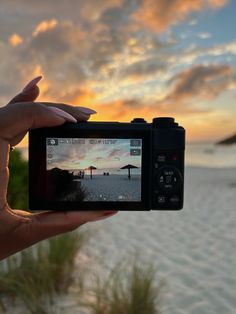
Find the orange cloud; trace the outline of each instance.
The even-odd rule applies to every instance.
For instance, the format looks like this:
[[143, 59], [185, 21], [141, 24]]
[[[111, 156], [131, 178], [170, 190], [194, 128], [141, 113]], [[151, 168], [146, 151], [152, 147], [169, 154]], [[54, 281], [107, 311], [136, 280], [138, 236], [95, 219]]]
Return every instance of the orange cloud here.
[[[128, 121], [130, 120], [138, 114], [142, 112], [143, 115], [144, 109], [144, 108], [139, 101], [131, 99], [132, 100], [124, 100], [120, 99], [112, 102], [102, 103], [96, 103], [91, 107], [97, 111], [97, 114], [92, 117], [92, 120], [101, 121]], [[136, 108], [140, 106], [142, 106], [138, 109]]]
[[19, 35], [15, 33], [13, 34], [9, 37], [9, 42], [11, 46], [15, 47], [21, 44], [22, 44], [23, 40], [23, 38]]
[[111, 8], [120, 6], [123, 4], [123, 0], [92, 0], [88, 1], [83, 1], [83, 5], [80, 10], [80, 13], [83, 18], [87, 20], [94, 21], [98, 20], [102, 13], [103, 12], [108, 9]]
[[92, 106], [92, 108], [94, 103], [95, 103], [97, 95], [93, 91], [84, 89], [80, 89], [79, 95], [73, 100], [73, 104], [80, 106], [84, 106], [87, 107]]
[[52, 19], [50, 20], [46, 20], [39, 23], [33, 33], [33, 36], [37, 36], [39, 34], [47, 31], [47, 30], [55, 28], [58, 24], [58, 21], [56, 19]]
[[[192, 141], [211, 140], [215, 141], [226, 136], [231, 133], [235, 133], [235, 117], [228, 112], [223, 110], [216, 111], [212, 110], [202, 110], [195, 107], [191, 107], [181, 104], [177, 104], [173, 107], [166, 107], [156, 104], [143, 104], [137, 100], [119, 100], [112, 102], [101, 104], [95, 104], [92, 108], [96, 110], [97, 114], [91, 117], [91, 121], [109, 121], [130, 122], [133, 118], [138, 117], [144, 118], [147, 122], [151, 122], [154, 117], [172, 116], [181, 125], [186, 128], [187, 141]], [[227, 128], [224, 126], [227, 125]]]
[[168, 82], [172, 84], [172, 90], [161, 99], [157, 97], [150, 100], [143, 100], [131, 98], [129, 99], [121, 99], [106, 103], [94, 103], [93, 107], [99, 114], [93, 117], [101, 121], [105, 119], [108, 120], [130, 121], [135, 117], [143, 117], [149, 121], [155, 116], [175, 116], [179, 118], [195, 116], [203, 116], [214, 112], [214, 108], [199, 105], [201, 101], [212, 100], [216, 98], [234, 85], [236, 81], [233, 70], [229, 65], [211, 65], [207, 66], [201, 65], [197, 65], [178, 74]]
[[160, 1], [152, 0], [145, 0], [141, 6], [132, 16], [132, 17], [137, 23], [147, 27], [152, 30], [162, 32], [166, 30], [169, 26], [185, 20], [192, 12], [196, 12], [202, 10], [207, 6], [214, 8], [219, 8], [223, 6], [227, 3], [227, 0], [171, 0], [173, 1], [165, 0], [158, 0]]
[[69, 88], [69, 87], [63, 91], [59, 92], [58, 89], [52, 90], [51, 89], [51, 85], [44, 97], [48, 97], [53, 100], [59, 102], [67, 103], [71, 105], [77, 106], [81, 106], [90, 107], [94, 109], [94, 105], [96, 101], [98, 95], [93, 91], [90, 89], [86, 87], [76, 88]]
[[216, 8], [224, 6], [228, 1], [229, 0], [208, 0], [211, 6], [216, 7]]

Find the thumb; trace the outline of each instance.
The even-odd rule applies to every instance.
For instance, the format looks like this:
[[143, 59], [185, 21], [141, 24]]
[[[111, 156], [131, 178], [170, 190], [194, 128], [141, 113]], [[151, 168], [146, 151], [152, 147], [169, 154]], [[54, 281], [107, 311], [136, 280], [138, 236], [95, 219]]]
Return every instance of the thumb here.
[[42, 76], [38, 76], [32, 80], [25, 86], [21, 92], [12, 99], [11, 98], [10, 102], [7, 104], [10, 105], [14, 103], [25, 102], [31, 102], [35, 100], [39, 95], [40, 91], [38, 85], [37, 87], [37, 83], [42, 79]]

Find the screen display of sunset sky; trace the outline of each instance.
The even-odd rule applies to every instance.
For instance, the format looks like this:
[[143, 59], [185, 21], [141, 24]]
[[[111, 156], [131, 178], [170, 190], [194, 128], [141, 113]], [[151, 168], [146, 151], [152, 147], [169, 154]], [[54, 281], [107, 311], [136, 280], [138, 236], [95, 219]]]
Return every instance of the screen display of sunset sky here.
[[[141, 174], [141, 153], [132, 155], [131, 150], [136, 148], [131, 146], [130, 139], [79, 139], [59, 139], [59, 144], [54, 146], [47, 146], [47, 151], [48, 155], [47, 162], [47, 171], [56, 167], [65, 170], [83, 170], [89, 168], [90, 166], [94, 166], [99, 170], [94, 172], [97, 174], [103, 174], [103, 171], [111, 169], [117, 174], [122, 174], [120, 170], [124, 165], [131, 164], [136, 166]], [[137, 139], [140, 143], [139, 150], [141, 150], [141, 139]], [[73, 143], [73, 141], [78, 141], [78, 143]], [[127, 173], [127, 168], [123, 172]]]
[[154, 116], [174, 116], [178, 122], [186, 128], [188, 141], [204, 141], [221, 139], [236, 132], [236, 40], [235, 31], [236, 1], [231, 0], [48, 0], [35, 1], [30, 0], [1, 0], [0, 9], [0, 106], [4, 105], [34, 77], [43, 74], [43, 80], [38, 84], [42, 92], [37, 100], [63, 102], [75, 105], [91, 107], [99, 113], [91, 118], [98, 121], [129, 121], [136, 117], [142, 117], [150, 122]]

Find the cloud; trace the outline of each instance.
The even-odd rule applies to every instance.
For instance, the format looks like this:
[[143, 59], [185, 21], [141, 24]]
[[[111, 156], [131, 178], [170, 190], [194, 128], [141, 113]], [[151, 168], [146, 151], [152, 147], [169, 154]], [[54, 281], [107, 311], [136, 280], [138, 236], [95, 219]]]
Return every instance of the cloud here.
[[70, 165], [76, 164], [78, 165], [82, 159], [83, 160], [86, 156], [86, 148], [82, 145], [79, 146], [70, 144], [64, 145], [66, 144], [55, 147], [54, 146], [53, 157], [53, 161], [51, 165], [51, 167], [55, 167], [57, 166], [63, 168], [72, 168], [68, 166]]
[[158, 1], [150, 0], [59, 0], [56, 6], [53, 0], [36, 2], [32, 0], [15, 0], [9, 1], [3, 0], [5, 15], [0, 12], [0, 27], [1, 31], [0, 54], [1, 59], [0, 70], [1, 76], [5, 79], [0, 86], [1, 92], [1, 102], [13, 92], [19, 90], [34, 75], [44, 74], [44, 80], [39, 84], [43, 93], [38, 100], [58, 101], [67, 102], [75, 105], [90, 106], [100, 113], [93, 118], [97, 120], [130, 120], [136, 116], [151, 118], [155, 115], [172, 113], [185, 115], [208, 110], [193, 105], [194, 99], [212, 99], [223, 92], [224, 83], [226, 88], [233, 88], [235, 84], [230, 77], [230, 73], [215, 71], [212, 75], [203, 70], [192, 68], [179, 73], [172, 80], [168, 81], [173, 74], [182, 70], [184, 65], [196, 62], [197, 58], [209, 56], [220, 56], [224, 54], [236, 55], [236, 42], [210, 47], [193, 47], [189, 50], [184, 50], [182, 43], [171, 39], [170, 30], [162, 34], [156, 33], [165, 31], [172, 25], [186, 20], [192, 25], [197, 23], [190, 15], [206, 8], [221, 8], [227, 1], [199, 0], [162, 0]]
[[77, 45], [81, 44], [81, 42], [85, 39], [85, 35], [79, 26], [69, 21], [64, 21], [59, 23], [57, 20], [53, 19], [54, 20], [46, 20], [39, 23], [36, 27], [31, 38], [27, 47], [33, 55], [34, 52], [38, 56], [44, 56], [49, 62], [48, 58], [51, 57], [52, 61], [59, 56], [68, 52]]
[[235, 72], [234, 74], [233, 68], [227, 65], [211, 65], [207, 66], [201, 65], [197, 65], [180, 73], [171, 79], [170, 83], [174, 84], [172, 91], [161, 101], [164, 103], [176, 103], [190, 101], [195, 98], [206, 99], [214, 99], [230, 87], [231, 83], [236, 81]]
[[122, 5], [123, 0], [91, 0], [87, 1], [81, 0], [61, 0], [57, 1], [56, 6], [54, 0], [42, 0], [38, 1], [30, 0], [1, 0], [1, 6], [4, 7], [3, 13], [4, 11], [5, 16], [15, 16], [14, 24], [19, 19], [23, 18], [24, 19], [27, 15], [28, 19], [25, 23], [22, 24], [23, 28], [28, 25], [32, 25], [33, 18], [37, 24], [38, 18], [41, 20], [53, 16], [57, 19], [66, 19], [71, 18], [74, 22], [82, 19], [94, 22], [99, 18], [104, 11], [110, 8], [115, 7]]
[[136, 62], [133, 63], [127, 66], [122, 70], [121, 69], [120, 77], [123, 78], [127, 78], [135, 81], [140, 80], [141, 80], [145, 77], [155, 74], [162, 71], [167, 70], [167, 62], [165, 61], [160, 60], [157, 58], [149, 58], [149, 59]]
[[144, 118], [146, 121], [151, 122], [154, 117], [163, 116], [174, 116], [178, 119], [191, 116], [198, 115], [204, 115], [214, 110], [211, 108], [202, 108], [195, 104], [184, 102], [179, 102], [167, 103], [163, 101], [158, 101], [153, 100], [149, 102], [144, 101], [140, 101], [140, 99], [120, 99], [122, 100], [107, 103], [95, 104], [94, 109], [96, 109], [98, 113], [96, 116], [92, 117], [93, 120], [98, 121], [121, 121], [130, 122], [136, 117]]
[[125, 151], [121, 151], [120, 149], [114, 149], [110, 151], [107, 157], [108, 158], [114, 159], [114, 157], [119, 157], [123, 156], [124, 152]]
[[[227, 43], [214, 45], [215, 46], [205, 47], [197, 46], [196, 44], [192, 45], [192, 44], [180, 53], [176, 54], [177, 53], [172, 53], [170, 52], [166, 59], [169, 63], [169, 64], [173, 66], [180, 65], [192, 64], [196, 63], [198, 59], [203, 58], [207, 60], [210, 56], [212, 62], [212, 58], [214, 57], [217, 62], [217, 57], [225, 57], [228, 55], [232, 55], [232, 56], [236, 55], [236, 41], [232, 41]], [[222, 59], [219, 61], [222, 62]], [[225, 58], [225, 62], [227, 61]]]
[[191, 115], [197, 115], [206, 114], [214, 111], [214, 108], [209, 106], [201, 106], [202, 102], [214, 100], [226, 91], [231, 89], [236, 83], [236, 75], [233, 68], [227, 65], [196, 65], [179, 73], [172, 78], [167, 84], [171, 86], [169, 91], [161, 100], [157, 95], [149, 101], [138, 98], [122, 99], [106, 103], [96, 104], [95, 107], [98, 113], [95, 120], [104, 120], [104, 116], [108, 120], [115, 120], [128, 121], [135, 117], [144, 117], [147, 119], [151, 119], [155, 116], [168, 116], [168, 115], [180, 117]]
[[189, 23], [190, 26], [194, 26], [198, 24], [198, 21], [196, 19], [192, 19]]
[[[8, 64], [5, 70], [0, 73], [4, 76], [9, 64], [19, 67], [18, 80], [18, 87], [20, 82], [25, 81], [37, 72], [37, 74], [43, 74], [46, 79], [47, 88], [44, 89], [44, 95], [48, 100], [65, 99], [67, 95], [70, 102], [71, 98], [76, 103], [84, 102], [88, 104], [95, 100], [95, 92], [87, 87], [88, 83], [104, 82], [101, 88], [105, 90], [105, 80], [115, 76], [117, 71], [124, 63], [122, 57], [124, 53], [131, 35], [124, 31], [118, 32], [107, 27], [103, 26], [96, 28], [96, 23], [91, 31], [86, 31], [80, 24], [69, 21], [62, 21], [55, 19], [42, 20], [32, 29], [31, 34], [22, 39], [23, 43], [14, 47], [14, 51], [10, 51]], [[154, 49], [158, 45], [157, 40], [152, 39], [148, 42]], [[40, 69], [43, 73], [39, 73], [35, 69]], [[140, 44], [136, 44], [136, 50]], [[17, 84], [13, 83], [12, 87]]]
[[5, 104], [10, 100], [9, 98], [13, 96], [12, 91], [16, 93], [19, 92], [20, 84], [23, 80], [21, 63], [17, 62], [17, 57], [16, 59], [15, 51], [18, 47], [18, 46], [13, 48], [12, 46], [8, 45], [0, 40], [0, 74], [3, 79], [1, 80], [0, 89], [0, 106]]
[[58, 101], [80, 106], [91, 106], [96, 102], [97, 94], [93, 91], [89, 89], [77, 87], [76, 88], [68, 89], [63, 90], [62, 92], [58, 94], [58, 93], [55, 89], [54, 93], [52, 90], [50, 93], [50, 95], [56, 98], [57, 96]]
[[[99, 19], [105, 11], [110, 9], [111, 8], [118, 8], [123, 4], [123, 0], [92, 0], [86, 1], [80, 0], [79, 1], [81, 4], [80, 16], [84, 19], [89, 21], [92, 22], [99, 20]], [[65, 0], [65, 3], [67, 3], [67, 0]], [[76, 1], [77, 1], [79, 0], [75, 0]]]
[[23, 40], [23, 38], [17, 34], [16, 33], [12, 34], [9, 38], [9, 42], [11, 46], [15, 47], [21, 44], [22, 44]]
[[207, 53], [210, 55], [218, 56], [226, 54], [236, 55], [236, 41], [235, 41], [220, 45], [217, 45], [206, 50], [206, 54]]
[[37, 36], [41, 33], [43, 33], [50, 29], [54, 29], [58, 24], [58, 21], [56, 19], [52, 19], [50, 20], [45, 20], [39, 23], [33, 33], [33, 36]]
[[45, 76], [47, 83], [47, 88], [45, 91], [45, 95], [51, 99], [53, 98], [62, 98], [66, 91], [71, 93], [71, 89], [78, 88], [78, 84], [83, 85], [87, 77], [85, 72], [83, 60], [86, 58], [86, 52], [87, 48], [86, 43], [86, 34], [82, 31], [80, 26], [68, 21], [64, 21], [60, 22], [54, 19], [41, 21], [35, 28], [30, 36], [24, 39], [24, 43], [16, 47], [12, 52], [14, 63], [12, 64], [20, 64], [22, 74], [19, 78], [24, 76], [25, 80], [35, 74], [42, 74]]
[[197, 38], [198, 37], [201, 39], [208, 39], [212, 37], [212, 34], [205, 32], [206, 33], [201, 33], [197, 34]]
[[166, 30], [170, 26], [183, 21], [191, 15], [191, 13], [200, 11], [208, 7], [213, 8], [220, 8], [224, 6], [227, 2], [227, 0], [184, 0], [186, 1], [178, 0], [162, 0], [158, 1], [154, 0], [144, 0], [142, 5], [137, 11], [133, 13], [132, 17], [135, 22], [150, 29], [155, 31], [162, 32]]
[[144, 113], [145, 109], [145, 103], [140, 100], [140, 99], [131, 98], [129, 99], [121, 99], [113, 101], [107, 102], [95, 103], [93, 107], [97, 112], [97, 115], [93, 117], [92, 118], [97, 121], [130, 121], [136, 116], [142, 112], [142, 114]]
[[76, 84], [83, 85], [86, 80], [101, 80], [113, 76], [118, 66], [117, 61], [123, 54], [130, 36], [124, 32], [117, 32], [107, 27], [102, 27], [95, 28], [89, 32], [83, 29], [79, 24], [69, 21], [59, 21], [54, 19], [41, 21], [32, 32], [32, 35], [25, 40], [25, 44], [17, 51], [19, 63], [30, 64], [39, 64], [50, 82], [56, 78], [55, 87], [61, 83], [70, 84], [70, 87]]

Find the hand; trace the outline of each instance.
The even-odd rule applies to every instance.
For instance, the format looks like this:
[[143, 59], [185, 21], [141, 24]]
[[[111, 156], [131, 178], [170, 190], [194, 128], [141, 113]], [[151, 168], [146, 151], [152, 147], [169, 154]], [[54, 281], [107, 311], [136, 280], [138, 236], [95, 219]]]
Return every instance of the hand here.
[[39, 96], [39, 89], [37, 84], [41, 78], [40, 76], [32, 81], [24, 88], [22, 92], [15, 97], [4, 107], [0, 108], [0, 260], [14, 253], [32, 245], [42, 240], [58, 234], [70, 231], [85, 223], [105, 218], [114, 215], [117, 211], [71, 212], [59, 212], [51, 211], [39, 213], [30, 213], [15, 209], [11, 209], [7, 202], [7, 190], [9, 175], [8, 163], [10, 146], [15, 146], [20, 142], [29, 130], [42, 127], [48, 127], [61, 125], [67, 121], [72, 122], [77, 122], [77, 120], [87, 120], [95, 111], [87, 108], [79, 107], [75, 107], [59, 103], [47, 103], [43, 102], [37, 103], [32, 102]]

